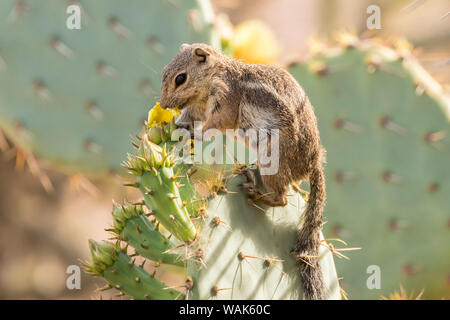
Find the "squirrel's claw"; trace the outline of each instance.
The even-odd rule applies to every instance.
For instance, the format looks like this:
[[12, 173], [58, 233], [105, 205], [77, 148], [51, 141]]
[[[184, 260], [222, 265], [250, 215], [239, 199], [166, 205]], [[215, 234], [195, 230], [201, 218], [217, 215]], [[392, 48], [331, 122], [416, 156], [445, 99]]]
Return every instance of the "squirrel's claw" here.
[[254, 173], [250, 170], [246, 169], [242, 169], [244, 170], [241, 170], [241, 174], [245, 176], [248, 182], [240, 184], [240, 186], [243, 190], [248, 196], [247, 201], [248, 205], [261, 209], [263, 211], [260, 207], [255, 204], [260, 201], [264, 198], [264, 194], [260, 191], [258, 189], [256, 185], [256, 179]]

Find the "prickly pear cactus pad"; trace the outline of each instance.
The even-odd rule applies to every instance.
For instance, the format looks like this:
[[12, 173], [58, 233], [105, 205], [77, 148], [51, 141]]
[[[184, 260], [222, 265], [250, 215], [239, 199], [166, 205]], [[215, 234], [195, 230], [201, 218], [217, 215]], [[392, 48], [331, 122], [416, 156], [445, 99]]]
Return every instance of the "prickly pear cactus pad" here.
[[[159, 93], [161, 70], [176, 53], [182, 43], [204, 42], [211, 43], [213, 14], [208, 0], [133, 0], [132, 4], [118, 0], [72, 1], [49, 0], [44, 2], [27, 0], [5, 0], [0, 2], [0, 55], [2, 63], [0, 70], [0, 126], [19, 147], [62, 169], [93, 174], [103, 174], [111, 170], [118, 170], [125, 154], [130, 150], [129, 138], [138, 133], [145, 119], [148, 107]], [[66, 26], [66, 21], [70, 16], [66, 11], [67, 7], [74, 4], [81, 7], [81, 29], [70, 30]]]
[[[175, 143], [168, 141], [155, 144], [165, 138], [160, 135], [150, 135], [158, 128], [170, 137], [174, 131], [174, 119], [170, 115], [161, 127], [150, 124], [135, 144], [136, 152], [128, 155], [128, 161], [123, 165], [136, 177], [136, 182], [128, 185], [141, 191], [144, 200], [135, 204], [115, 205], [113, 211], [113, 227], [109, 229], [117, 243], [90, 241], [92, 262], [85, 265], [88, 271], [107, 280], [109, 284], [106, 289], [114, 288], [135, 299], [149, 298], [154, 299], [288, 299], [303, 299], [298, 269], [289, 252], [296, 242], [298, 223], [305, 204], [303, 198], [297, 193], [291, 190], [290, 204], [282, 208], [257, 207], [247, 204], [247, 195], [241, 191], [240, 184], [246, 181], [242, 170], [254, 170], [242, 165], [228, 165], [188, 164], [175, 161]], [[163, 263], [185, 267], [186, 282], [174, 287], [163, 287], [154, 277], [148, 275], [141, 266], [136, 266], [132, 258], [137, 256], [151, 260], [158, 264]], [[321, 249], [320, 267], [323, 273], [326, 299], [340, 299], [340, 289], [330, 248], [325, 240]], [[155, 122], [165, 117], [164, 112], [154, 108], [148, 118]], [[128, 246], [136, 251], [128, 257]], [[121, 265], [129, 265], [129, 270]], [[145, 289], [139, 286], [145, 284]]]
[[[448, 248], [450, 241], [449, 219], [450, 197], [450, 104], [440, 85], [418, 64], [403, 42], [392, 49], [368, 40], [360, 40], [354, 37], [342, 37], [340, 46], [326, 49], [312, 56], [304, 62], [291, 65], [289, 70], [304, 88], [315, 108], [322, 140], [327, 152], [327, 204], [324, 214], [327, 221], [323, 231], [332, 237], [333, 233], [353, 246], [363, 248], [356, 254], [350, 254], [351, 261], [339, 260], [336, 265], [344, 288], [352, 298], [378, 298], [396, 290], [400, 284], [410, 291], [424, 291], [424, 298], [449, 297], [450, 255]], [[365, 283], [371, 274], [366, 271], [372, 264], [380, 267], [381, 289], [370, 290]]]
[[136, 266], [131, 258], [127, 254], [125, 248], [121, 248], [119, 243], [114, 244], [107, 242], [97, 242], [90, 240], [89, 242], [92, 258], [92, 264], [86, 267], [91, 274], [103, 276], [110, 283], [100, 290], [105, 290], [114, 288], [120, 291], [124, 296], [125, 292], [134, 297], [141, 300], [145, 299], [166, 300], [174, 300], [181, 299], [185, 296], [180, 292], [173, 289], [166, 289], [166, 286], [144, 270], [142, 266]]
[[[196, 299], [303, 299], [303, 295], [297, 267], [289, 252], [296, 240], [299, 214], [304, 210], [305, 202], [299, 194], [291, 190], [291, 195], [288, 199], [289, 203], [288, 207], [274, 208], [256, 208], [248, 205], [245, 196], [239, 187], [243, 179], [234, 179], [228, 187], [228, 194], [220, 194], [215, 198], [208, 201], [208, 215], [201, 225], [197, 250], [193, 254], [194, 258], [187, 261], [187, 274], [192, 278], [195, 285], [189, 298]], [[321, 257], [320, 264], [326, 288], [326, 299], [340, 299], [340, 292], [331, 252], [324, 245], [320, 250]]]

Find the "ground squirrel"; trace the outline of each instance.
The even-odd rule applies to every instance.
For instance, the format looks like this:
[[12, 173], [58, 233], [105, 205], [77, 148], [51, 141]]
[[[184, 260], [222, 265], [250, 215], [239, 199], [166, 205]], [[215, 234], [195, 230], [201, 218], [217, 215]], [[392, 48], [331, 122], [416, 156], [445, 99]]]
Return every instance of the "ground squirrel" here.
[[318, 261], [323, 208], [325, 203], [325, 183], [322, 166], [325, 161], [325, 151], [321, 144], [316, 117], [312, 106], [303, 89], [287, 71], [275, 66], [246, 64], [241, 61], [227, 57], [210, 46], [203, 44], [184, 44], [177, 55], [164, 69], [162, 73], [161, 106], [165, 108], [178, 108], [183, 111], [177, 122], [187, 124], [196, 121], [204, 121], [203, 130], [213, 128], [221, 130], [230, 129], [256, 130], [279, 129], [279, 171], [273, 175], [265, 175], [261, 177], [265, 189], [263, 193], [245, 183], [246, 190], [254, 200], [272, 206], [287, 206], [287, 191], [291, 184], [298, 184], [305, 179], [310, 179], [310, 195], [303, 218], [303, 223], [298, 232], [298, 240], [291, 253], [299, 265], [306, 299], [324, 299], [324, 285]]

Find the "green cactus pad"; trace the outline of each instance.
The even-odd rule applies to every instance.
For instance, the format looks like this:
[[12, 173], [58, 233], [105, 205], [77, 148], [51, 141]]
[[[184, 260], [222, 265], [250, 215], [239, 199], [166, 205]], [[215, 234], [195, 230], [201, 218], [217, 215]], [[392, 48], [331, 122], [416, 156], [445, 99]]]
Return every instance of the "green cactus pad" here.
[[[239, 186], [244, 181], [243, 177], [236, 177], [228, 187], [228, 193], [222, 193], [208, 203], [207, 217], [202, 224], [197, 251], [201, 250], [202, 256], [188, 260], [187, 274], [193, 279], [194, 284], [192, 292], [187, 298], [192, 299], [240, 299], [244, 300], [275, 299], [304, 299], [298, 271], [295, 261], [290, 257], [290, 250], [296, 242], [298, 221], [305, 207], [305, 202], [299, 194], [290, 189], [288, 200], [289, 204], [285, 207], [270, 207], [258, 208], [248, 205], [246, 199]], [[321, 258], [320, 263], [325, 285], [325, 299], [340, 299], [339, 285], [331, 252], [325, 246], [320, 249]]]
[[181, 43], [205, 42], [210, 44], [213, 40], [212, 22], [213, 14], [208, 0], [134, 0], [132, 5], [119, 0], [81, 1], [81, 29], [69, 30], [66, 25], [68, 1], [49, 0], [44, 3], [28, 0], [6, 0], [0, 2], [0, 61], [5, 62], [0, 65], [0, 126], [18, 147], [34, 154], [55, 166], [69, 172], [81, 172], [93, 175], [102, 175], [119, 169], [124, 156], [130, 149], [129, 138], [139, 133], [149, 108], [159, 94], [161, 70], [177, 52]]
[[157, 230], [156, 225], [148, 219], [147, 219], [143, 210], [140, 206], [134, 206], [130, 204], [116, 205], [113, 209], [113, 220], [114, 228], [109, 230], [119, 237], [119, 239], [126, 240], [136, 251], [140, 256], [157, 262], [181, 266], [185, 265], [180, 256], [166, 252], [175, 246]]
[[172, 179], [174, 175], [173, 169], [169, 168], [163, 168], [155, 174], [153, 172], [145, 174], [137, 179], [143, 193], [146, 205], [153, 210], [156, 218], [166, 229], [179, 239], [185, 242], [193, 241], [197, 234], [195, 226], [191, 222], [187, 209], [183, 206], [178, 189]]
[[135, 299], [145, 300], [171, 300], [184, 299], [184, 295], [180, 292], [176, 290], [168, 288], [164, 284], [148, 274], [143, 268], [135, 265], [133, 260], [124, 252], [122, 252], [119, 244], [113, 244], [109, 242], [97, 242], [90, 240], [89, 243], [92, 259], [92, 264], [86, 267], [91, 274], [104, 277], [109, 282], [109, 286], [103, 289], [115, 288], [123, 294], [127, 294]]
[[[322, 141], [327, 151], [326, 181], [328, 197], [324, 215], [327, 222], [323, 231], [332, 236], [337, 236], [347, 242], [350, 246], [363, 248], [356, 254], [349, 254], [351, 261], [337, 260], [338, 274], [343, 277], [343, 286], [352, 298], [373, 299], [393, 292], [402, 284], [408, 291], [425, 289], [424, 297], [433, 298], [449, 297], [450, 253], [447, 247], [450, 242], [449, 222], [450, 192], [450, 100], [441, 87], [414, 59], [408, 52], [393, 49], [374, 44], [370, 41], [356, 39], [350, 46], [326, 50], [301, 63], [292, 65], [289, 70], [305, 89], [316, 111]], [[378, 265], [381, 271], [381, 290], [371, 290], [365, 285], [369, 275], [366, 271], [370, 265]]]
[[179, 192], [178, 181], [178, 176], [173, 169], [174, 163], [172, 154], [166, 151], [166, 145], [162, 148], [150, 141], [148, 134], [144, 134], [140, 140], [140, 144], [135, 156], [129, 154], [129, 160], [126, 166], [131, 169], [133, 174], [137, 175], [137, 181], [136, 185], [144, 195], [144, 199], [147, 206], [153, 213], [156, 218], [166, 229], [183, 242], [192, 242], [198, 233], [190, 218], [186, 207], [183, 203]]

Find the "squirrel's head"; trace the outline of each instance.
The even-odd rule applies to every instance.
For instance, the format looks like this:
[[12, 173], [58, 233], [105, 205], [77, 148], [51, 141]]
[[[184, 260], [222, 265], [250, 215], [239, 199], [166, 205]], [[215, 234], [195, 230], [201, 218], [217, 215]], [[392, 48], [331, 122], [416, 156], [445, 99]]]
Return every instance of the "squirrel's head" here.
[[161, 96], [160, 103], [162, 108], [177, 108], [182, 109], [194, 103], [199, 106], [204, 105], [208, 97], [211, 86], [212, 79], [215, 73], [215, 68], [221, 55], [211, 47], [205, 44], [182, 44], [178, 53], [168, 65], [163, 69], [162, 74]]

